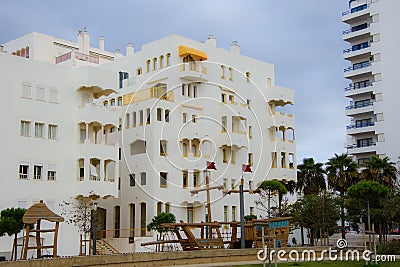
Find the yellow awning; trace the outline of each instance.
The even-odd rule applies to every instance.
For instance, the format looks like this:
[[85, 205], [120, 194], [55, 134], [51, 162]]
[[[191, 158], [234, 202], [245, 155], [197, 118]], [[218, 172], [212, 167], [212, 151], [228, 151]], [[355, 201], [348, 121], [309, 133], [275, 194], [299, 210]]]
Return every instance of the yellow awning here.
[[182, 57], [189, 55], [193, 57], [193, 59], [200, 61], [208, 59], [207, 54], [204, 52], [193, 48], [181, 45], [181, 46], [178, 47], [179, 51], [179, 56]]

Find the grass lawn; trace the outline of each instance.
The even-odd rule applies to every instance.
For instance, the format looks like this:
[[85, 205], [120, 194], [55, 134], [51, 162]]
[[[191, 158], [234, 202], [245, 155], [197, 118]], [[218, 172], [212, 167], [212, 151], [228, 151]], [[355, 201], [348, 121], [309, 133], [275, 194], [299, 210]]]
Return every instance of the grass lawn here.
[[[366, 266], [364, 261], [356, 262], [348, 261], [350, 262], [330, 261], [324, 261], [322, 262], [306, 262], [284, 263], [278, 263], [279, 267], [299, 266], [310, 267], [318, 267], [316, 266], [331, 267], [343, 266], [350, 267], [359, 267]], [[396, 267], [400, 266], [399, 262], [383, 262], [378, 265], [373, 265], [371, 266], [380, 267]], [[242, 267], [253, 267], [264, 266], [261, 264], [257, 264], [259, 265], [249, 265], [239, 266]], [[271, 266], [275, 266], [273, 262]], [[268, 262], [267, 261], [266, 266], [268, 266]]]

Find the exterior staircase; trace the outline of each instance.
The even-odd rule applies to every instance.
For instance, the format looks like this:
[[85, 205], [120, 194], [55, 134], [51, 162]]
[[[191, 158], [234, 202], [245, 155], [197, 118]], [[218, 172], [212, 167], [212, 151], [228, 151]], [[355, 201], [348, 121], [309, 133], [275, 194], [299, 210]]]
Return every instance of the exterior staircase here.
[[111, 245], [105, 240], [103, 239], [99, 239], [101, 240], [96, 240], [96, 254], [101, 255], [107, 255], [116, 254], [120, 254], [120, 252]]

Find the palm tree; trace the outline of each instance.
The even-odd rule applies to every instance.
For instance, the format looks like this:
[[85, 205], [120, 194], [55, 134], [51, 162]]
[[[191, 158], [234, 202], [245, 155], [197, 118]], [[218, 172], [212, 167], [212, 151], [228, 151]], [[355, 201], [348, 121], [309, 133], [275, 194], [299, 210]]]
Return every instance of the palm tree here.
[[342, 239], [345, 239], [345, 235], [346, 233], [344, 225], [345, 225], [345, 215], [344, 200], [347, 189], [351, 186], [355, 184], [359, 181], [358, 164], [350, 157], [346, 153], [340, 154], [342, 155], [335, 154], [335, 156], [329, 159], [326, 165], [326, 171], [328, 179], [328, 186], [335, 191], [339, 192], [340, 198], [340, 213], [342, 229]]
[[372, 156], [368, 162], [365, 165], [366, 168], [362, 171], [363, 178], [367, 180], [375, 181], [390, 188], [394, 187], [397, 177], [397, 169], [394, 163], [389, 161], [388, 156], [382, 159], [377, 156]]
[[304, 195], [317, 194], [326, 189], [326, 184], [324, 176], [325, 172], [323, 168], [323, 163], [315, 163], [314, 158], [304, 158], [301, 165], [300, 163], [297, 167], [298, 168], [297, 177], [297, 184], [296, 189], [304, 193]]

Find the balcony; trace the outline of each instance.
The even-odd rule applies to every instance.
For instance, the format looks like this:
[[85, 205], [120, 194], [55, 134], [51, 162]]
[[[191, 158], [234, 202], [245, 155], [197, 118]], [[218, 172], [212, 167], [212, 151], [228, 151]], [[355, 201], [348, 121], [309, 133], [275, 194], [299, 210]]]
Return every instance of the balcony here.
[[86, 103], [85, 105], [81, 105], [78, 110], [77, 117], [79, 121], [88, 122], [92, 122], [96, 121], [104, 125], [109, 124], [116, 126], [118, 125], [118, 118], [119, 114], [117, 113], [115, 108], [111, 107], [106, 107], [92, 103]]
[[344, 70], [344, 76], [345, 78], [349, 78], [364, 75], [371, 72], [372, 74], [371, 64], [372, 63], [368, 61], [364, 61], [366, 62], [356, 63], [351, 66], [350, 66], [345, 69]]
[[369, 7], [370, 5], [365, 3], [365, 4], [358, 6], [352, 8], [343, 12], [342, 13], [342, 22], [349, 23], [349, 24], [354, 22], [358, 20], [362, 20], [369, 16], [370, 10], [369, 12]]
[[356, 102], [355, 104], [347, 106], [346, 109], [346, 116], [352, 116], [350, 115], [365, 113], [369, 112], [373, 112], [373, 102], [371, 101], [361, 101], [358, 103]]
[[376, 150], [376, 143], [374, 142], [370, 142], [363, 144], [359, 145], [355, 144], [351, 144], [347, 145], [347, 153], [351, 155], [364, 153], [368, 153], [375, 152]]
[[359, 82], [354, 84], [350, 84], [349, 86], [344, 89], [346, 98], [347, 97], [352, 96], [354, 95], [367, 93], [373, 91], [373, 87], [372, 89], [373, 83], [368, 81], [363, 81], [365, 82]]
[[350, 48], [343, 50], [343, 58], [351, 61], [359, 59], [362, 57], [367, 57], [369, 56], [365, 54], [371, 54], [371, 49], [369, 44], [368, 43], [364, 43], [362, 44], [356, 45], [351, 48]]
[[99, 57], [85, 54], [73, 51], [57, 57], [56, 58], [56, 64], [72, 59], [76, 59], [82, 61], [97, 64], [99, 64]]
[[361, 133], [372, 132], [375, 130], [375, 123], [373, 122], [364, 122], [364, 123], [349, 125], [346, 128], [346, 132], [348, 135], [352, 135]]
[[267, 96], [268, 102], [273, 102], [278, 106], [283, 106], [287, 104], [293, 104], [294, 102], [294, 94], [293, 90], [287, 88], [275, 86], [271, 87], [273, 88], [268, 88], [267, 92]]
[[206, 67], [204, 67], [201, 63], [195, 62], [191, 62], [187, 63], [182, 63], [180, 67], [180, 78], [185, 80], [197, 82], [206, 82], [207, 80], [206, 76], [208, 71]]
[[369, 30], [370, 25], [368, 23], [364, 23], [353, 27], [349, 29], [342, 32], [344, 41], [349, 41], [349, 42], [353, 39], [357, 37], [361, 39], [362, 37], [366, 37], [370, 35], [370, 28]]

